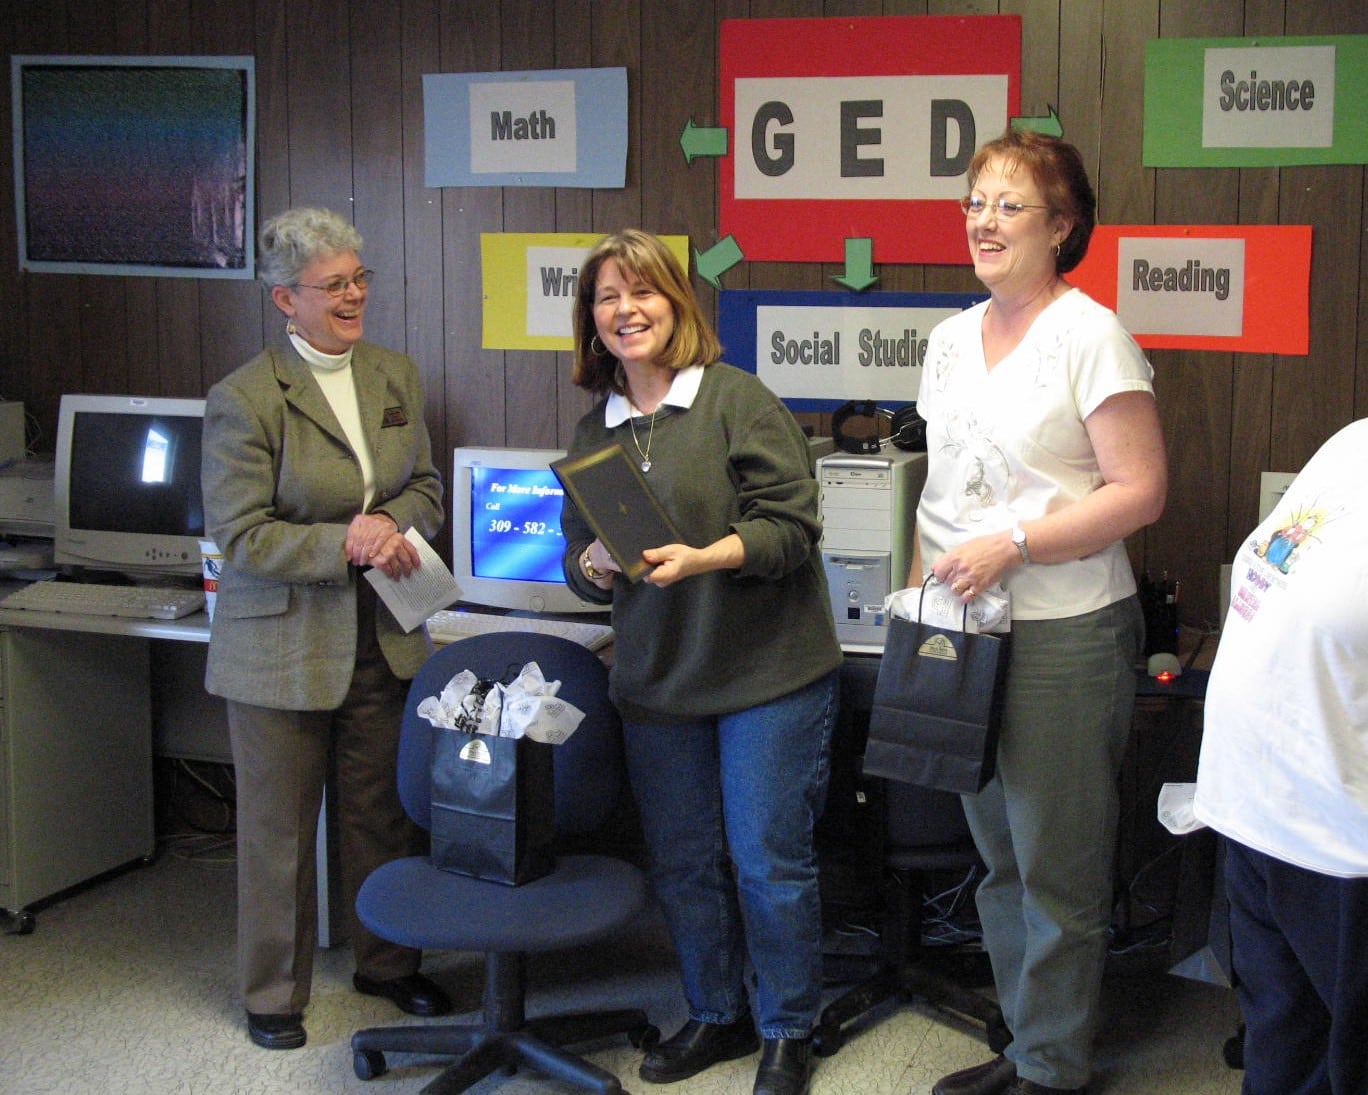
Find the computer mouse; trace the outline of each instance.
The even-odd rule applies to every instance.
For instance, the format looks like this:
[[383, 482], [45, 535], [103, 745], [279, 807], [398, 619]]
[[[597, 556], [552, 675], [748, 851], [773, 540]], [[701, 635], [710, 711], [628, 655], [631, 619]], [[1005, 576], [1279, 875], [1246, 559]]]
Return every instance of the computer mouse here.
[[1165, 652], [1161, 652], [1151, 655], [1148, 660], [1147, 669], [1149, 676], [1161, 681], [1172, 680], [1182, 674], [1182, 666], [1176, 654]]

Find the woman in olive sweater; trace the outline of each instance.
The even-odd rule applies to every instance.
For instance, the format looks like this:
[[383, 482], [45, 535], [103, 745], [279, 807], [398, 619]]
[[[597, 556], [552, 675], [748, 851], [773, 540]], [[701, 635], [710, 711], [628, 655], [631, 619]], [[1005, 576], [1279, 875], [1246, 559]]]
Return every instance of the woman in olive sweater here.
[[[821, 991], [821, 920], [813, 826], [824, 802], [840, 659], [820, 553], [817, 485], [811, 474], [806, 438], [788, 410], [756, 377], [719, 362], [721, 351], [678, 261], [657, 236], [630, 229], [600, 241], [581, 268], [575, 312], [575, 383], [604, 398], [577, 425], [572, 455], [616, 440], [639, 464], [682, 539], [642, 553], [652, 571], [637, 584], [626, 579], [570, 500], [563, 509], [566, 578], [581, 597], [611, 604], [617, 640], [610, 692], [624, 719], [629, 769], [651, 855], [653, 877], [679, 956], [690, 1018], [681, 1031], [648, 1052], [639, 1074], [650, 1083], [681, 1081], [719, 1061], [751, 1054], [764, 1041], [755, 1095], [803, 1095], [812, 1068], [810, 1039]], [[743, 976], [747, 956], [758, 976], [754, 1018]]]

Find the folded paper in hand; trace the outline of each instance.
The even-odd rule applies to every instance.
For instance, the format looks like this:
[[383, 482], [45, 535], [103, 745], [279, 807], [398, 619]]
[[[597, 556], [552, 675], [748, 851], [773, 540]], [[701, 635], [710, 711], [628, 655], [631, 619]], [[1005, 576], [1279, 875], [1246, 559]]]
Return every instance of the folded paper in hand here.
[[415, 711], [434, 727], [508, 738], [526, 738], [549, 744], [560, 744], [569, 738], [584, 718], [584, 712], [558, 696], [560, 681], [547, 682], [536, 661], [526, 663], [513, 683], [483, 682], [468, 670], [463, 670], [450, 680], [439, 696], [425, 697]]
[[404, 578], [390, 578], [382, 569], [371, 567], [362, 573], [406, 633], [411, 632], [436, 612], [453, 604], [461, 597], [461, 591], [449, 569], [429, 543], [411, 527], [404, 535], [419, 556], [420, 566]]

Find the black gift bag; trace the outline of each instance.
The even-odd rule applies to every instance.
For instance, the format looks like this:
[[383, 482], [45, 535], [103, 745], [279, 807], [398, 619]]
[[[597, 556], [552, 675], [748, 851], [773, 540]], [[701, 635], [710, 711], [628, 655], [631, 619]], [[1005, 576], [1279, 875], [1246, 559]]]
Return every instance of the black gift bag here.
[[517, 886], [544, 876], [554, 869], [555, 802], [552, 745], [527, 738], [509, 738], [434, 727], [431, 776], [431, 856], [434, 866], [489, 881]]
[[891, 618], [873, 699], [863, 773], [956, 793], [976, 793], [993, 777], [1008, 656], [1009, 635], [969, 633], [898, 618]]

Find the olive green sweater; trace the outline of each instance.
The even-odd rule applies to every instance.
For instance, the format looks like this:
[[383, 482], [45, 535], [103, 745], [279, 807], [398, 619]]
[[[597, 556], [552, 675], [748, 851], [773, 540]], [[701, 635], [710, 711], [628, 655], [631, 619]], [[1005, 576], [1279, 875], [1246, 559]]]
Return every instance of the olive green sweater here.
[[[696, 399], [689, 409], [661, 405], [650, 441], [651, 470], [646, 478], [688, 545], [701, 548], [735, 531], [746, 547], [741, 569], [696, 575], [663, 589], [617, 575], [611, 591], [602, 591], [583, 577], [577, 561], [594, 534], [568, 497], [562, 512], [567, 580], [584, 599], [611, 603], [616, 640], [610, 692], [624, 716], [650, 721], [677, 721], [744, 710], [790, 693], [835, 669], [841, 660], [819, 548], [818, 486], [811, 473], [807, 441], [787, 408], [753, 375], [721, 363], [706, 368]], [[607, 430], [603, 400], [578, 423], [571, 454], [588, 451], [612, 439], [637, 456], [628, 423]], [[638, 437], [645, 438], [641, 419], [637, 420]]]

